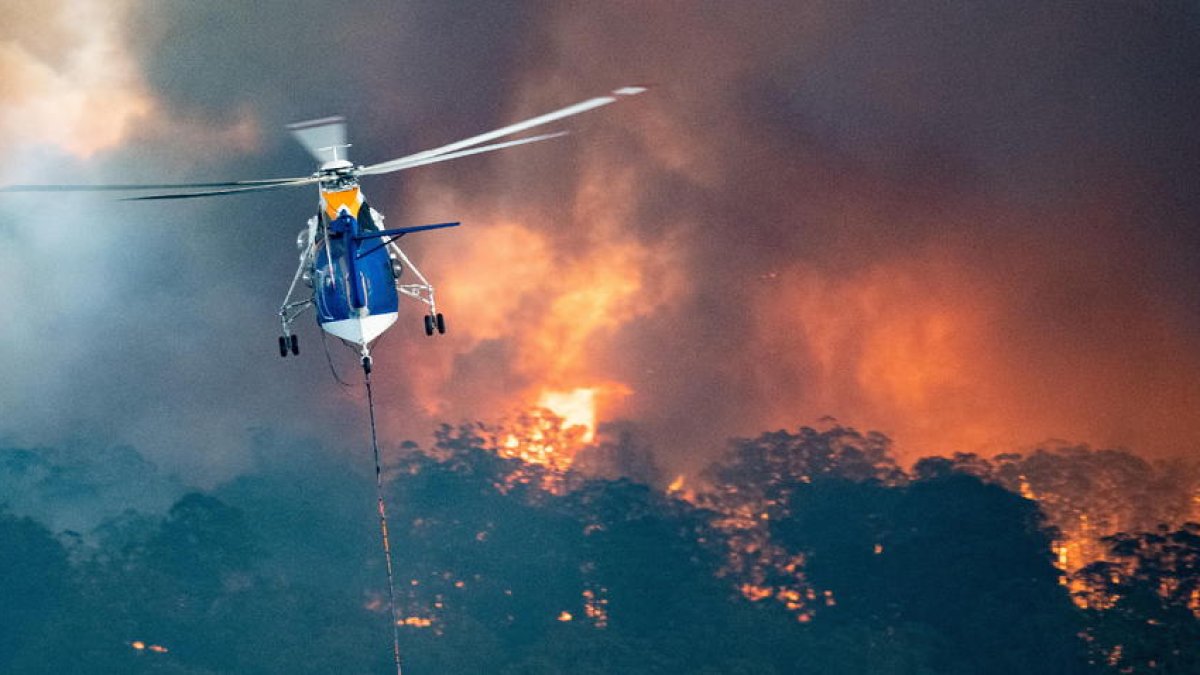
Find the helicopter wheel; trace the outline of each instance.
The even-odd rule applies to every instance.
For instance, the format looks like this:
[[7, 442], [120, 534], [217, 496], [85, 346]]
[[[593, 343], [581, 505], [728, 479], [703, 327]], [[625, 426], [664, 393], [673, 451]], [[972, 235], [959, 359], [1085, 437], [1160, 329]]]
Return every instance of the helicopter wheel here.
[[443, 315], [441, 313], [437, 313], [435, 319], [436, 326], [438, 334], [444, 334], [446, 329], [445, 328], [445, 323]]
[[292, 354], [298, 356], [299, 352], [298, 343], [298, 337], [295, 333], [290, 336], [290, 350]]
[[286, 337], [280, 336], [278, 339], [278, 344], [281, 357], [285, 357], [288, 355], [289, 345]]
[[434, 318], [429, 315], [424, 315], [424, 324], [425, 334], [432, 337], [434, 329]]

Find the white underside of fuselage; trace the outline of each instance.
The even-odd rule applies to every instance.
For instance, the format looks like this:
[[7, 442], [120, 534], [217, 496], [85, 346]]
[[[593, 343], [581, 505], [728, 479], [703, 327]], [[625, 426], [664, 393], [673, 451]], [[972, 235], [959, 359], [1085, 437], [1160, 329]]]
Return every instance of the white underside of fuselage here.
[[323, 323], [321, 327], [334, 336], [352, 343], [363, 345], [370, 343], [388, 329], [398, 319], [398, 313], [391, 312]]

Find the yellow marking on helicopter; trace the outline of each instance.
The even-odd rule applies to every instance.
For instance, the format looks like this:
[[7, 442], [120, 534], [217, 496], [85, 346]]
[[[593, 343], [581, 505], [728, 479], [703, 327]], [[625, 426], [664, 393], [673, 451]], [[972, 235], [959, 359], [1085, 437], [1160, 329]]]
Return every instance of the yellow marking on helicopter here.
[[330, 218], [337, 218], [340, 211], [344, 208], [353, 216], [357, 217], [359, 208], [362, 202], [362, 198], [358, 187], [352, 187], [337, 191], [322, 191], [321, 195], [323, 204], [326, 212]]

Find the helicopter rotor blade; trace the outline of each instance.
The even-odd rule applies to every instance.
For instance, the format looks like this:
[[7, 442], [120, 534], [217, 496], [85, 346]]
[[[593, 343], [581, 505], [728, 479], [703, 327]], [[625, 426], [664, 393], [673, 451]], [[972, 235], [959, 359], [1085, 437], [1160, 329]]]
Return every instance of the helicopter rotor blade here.
[[266, 191], [289, 187], [308, 185], [320, 182], [318, 177], [307, 177], [302, 179], [294, 179], [288, 182], [257, 185], [216, 190], [145, 195], [121, 198], [120, 201], [168, 200], [230, 195], [235, 194]]
[[360, 169], [357, 175], [375, 175], [399, 171], [467, 156], [489, 152], [506, 148], [566, 136], [568, 132], [561, 131], [468, 149], [410, 161], [406, 163], [390, 162]]
[[196, 183], [140, 184], [23, 184], [0, 186], [0, 192], [8, 193], [27, 192], [94, 192], [117, 191], [170, 190], [233, 188], [257, 186], [287, 185], [309, 177], [293, 177], [287, 178], [218, 182]]
[[416, 163], [430, 158], [446, 155], [473, 146], [595, 109], [616, 102], [622, 97], [632, 96], [646, 91], [646, 87], [636, 86], [628, 86], [613, 90], [609, 95], [596, 97], [541, 115], [459, 141], [403, 157], [364, 167], [358, 172], [365, 174], [377, 174], [421, 165]]
[[[557, 132], [486, 145], [481, 144], [592, 110], [647, 91], [643, 86], [627, 86], [613, 90], [607, 95], [595, 97], [557, 110], [446, 145], [376, 164], [358, 167], [345, 172], [350, 175], [377, 175], [563, 136], [567, 132]], [[23, 184], [0, 186], [0, 193], [37, 192], [137, 192], [149, 190], [171, 190], [167, 193], [124, 197], [120, 201], [185, 199], [256, 192], [319, 183], [323, 179], [319, 174], [301, 177], [221, 182], [141, 184]], [[298, 139], [320, 160], [328, 152], [336, 158], [338, 148], [345, 148], [345, 127], [343, 118], [325, 118], [288, 126]]]

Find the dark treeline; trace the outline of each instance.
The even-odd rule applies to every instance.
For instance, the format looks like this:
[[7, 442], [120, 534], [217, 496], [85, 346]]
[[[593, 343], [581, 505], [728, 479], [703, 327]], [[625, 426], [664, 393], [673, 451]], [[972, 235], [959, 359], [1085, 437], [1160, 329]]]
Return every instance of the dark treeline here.
[[[589, 449], [576, 464], [604, 470], [565, 473], [497, 455], [494, 436], [478, 426], [443, 427], [430, 448], [403, 447], [387, 474], [406, 673], [1150, 673], [1200, 673], [1195, 645], [1200, 643], [1200, 526], [1184, 523], [1196, 485], [1172, 480], [1195, 468], [1152, 466], [1128, 454], [1071, 448], [985, 459], [969, 455], [921, 460], [909, 473], [896, 466], [887, 438], [842, 427], [776, 432], [734, 442], [689, 495], [614, 477], [613, 463], [633, 462], [654, 483], [661, 476], [627, 433]], [[11, 507], [0, 513], [0, 673], [381, 673], [390, 669], [390, 632], [370, 473], [313, 444], [263, 441], [258, 469], [212, 491], [183, 493], [164, 515], [132, 510], [98, 516], [99, 525], [84, 533], [50, 530], [28, 495], [55, 495], [84, 504], [82, 480], [55, 493], [55, 472], [28, 450], [1, 450], [0, 484]], [[1068, 534], [1082, 516], [1101, 555], [1061, 570]], [[1157, 503], [1138, 505], [1138, 490]]]

